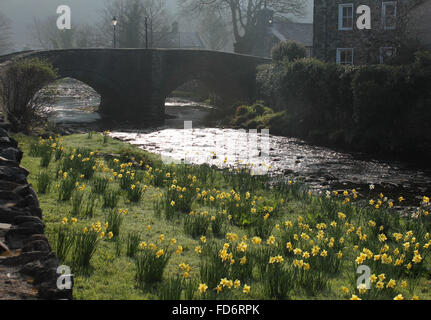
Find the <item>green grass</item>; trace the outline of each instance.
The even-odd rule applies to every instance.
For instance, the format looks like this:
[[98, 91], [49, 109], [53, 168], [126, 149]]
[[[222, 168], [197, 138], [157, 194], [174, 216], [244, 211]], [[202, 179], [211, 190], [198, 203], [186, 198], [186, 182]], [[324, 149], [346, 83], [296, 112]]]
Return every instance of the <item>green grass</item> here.
[[[122, 142], [95, 133], [89, 140], [87, 133], [62, 137], [56, 144], [65, 148], [59, 160], [52, 159], [45, 170], [53, 177], [52, 186], [46, 194], [38, 194], [48, 238], [54, 244], [63, 218], [69, 219], [65, 227], [79, 232], [99, 221], [103, 227], [110, 210], [127, 212], [121, 216], [120, 237], [107, 238], [108, 231], [115, 230], [118, 225], [101, 228], [107, 232], [97, 243], [88, 265], [73, 256], [76, 249], [64, 250], [62, 263], [71, 265], [84, 265], [86, 270], [72, 270], [75, 274], [74, 299], [156, 299], [180, 294], [172, 287], [179, 283], [177, 276], [185, 274], [179, 267], [182, 262], [190, 266], [189, 276], [192, 282], [183, 281], [182, 298], [267, 299], [281, 297], [295, 299], [350, 299], [357, 276], [355, 260], [360, 253], [352, 247], [356, 244], [367, 248], [377, 254], [383, 244], [378, 241], [378, 233], [386, 232], [391, 253], [399, 245], [392, 238], [392, 232], [412, 230], [421, 246], [426, 243], [423, 238], [431, 230], [429, 217], [423, 217], [421, 222], [402, 220], [384, 202], [381, 209], [375, 209], [368, 204], [368, 199], [354, 199], [349, 190], [349, 202], [343, 201], [346, 197], [342, 195], [327, 198], [308, 194], [306, 186], [298, 182], [270, 188], [265, 178], [250, 177], [245, 169], [233, 172], [213, 170], [205, 166], [182, 166], [170, 167], [162, 164], [159, 157]], [[93, 151], [92, 159], [97, 167], [90, 179], [74, 171], [79, 189], [98, 198], [92, 216], [72, 216], [73, 201], [59, 201], [57, 184], [64, 178], [58, 172], [62, 162], [79, 145], [79, 152]], [[412, 269], [418, 274], [396, 274], [398, 269], [379, 265], [369, 260], [364, 261], [384, 273], [389, 277], [420, 279], [412, 292], [407, 288], [396, 287], [396, 292], [410, 299], [413, 293], [423, 299], [431, 299], [430, 282], [430, 251], [420, 248], [423, 261]], [[172, 254], [162, 275], [162, 283], [149, 281], [144, 286], [136, 281], [137, 271], [136, 262], [151, 244], [158, 247], [153, 253], [167, 246]], [[35, 149], [38, 139], [22, 135], [14, 135], [24, 153], [22, 163], [31, 173], [28, 178], [30, 183], [37, 185], [41, 159]], [[147, 187], [141, 198], [132, 203], [120, 185], [121, 181], [111, 173], [110, 168], [118, 174], [122, 170], [135, 172], [136, 181]], [[118, 190], [119, 200], [113, 209], [103, 208], [103, 196], [94, 190], [96, 180], [109, 179], [107, 190]], [[286, 242], [311, 254], [311, 239], [328, 253], [327, 257], [313, 256], [307, 259], [286, 248]], [[126, 253], [127, 235], [139, 235], [142, 247], [130, 258]], [[208, 227], [202, 228], [195, 224], [189, 214], [188, 209], [204, 214], [209, 220]], [[212, 290], [222, 278], [242, 280], [239, 288], [229, 288], [229, 282], [225, 283], [221, 294]], [[365, 240], [358, 240], [357, 229], [347, 235], [345, 221], [361, 227], [362, 233], [369, 237]], [[283, 269], [268, 264], [269, 257], [283, 256]], [[218, 255], [225, 242], [230, 244], [228, 251], [232, 256], [223, 261]], [[295, 260], [311, 263], [310, 272], [291, 265]], [[198, 284], [211, 280], [211, 286], [205, 294], [198, 292]], [[318, 240], [317, 234], [321, 223], [326, 223], [324, 239]], [[241, 199], [226, 196], [234, 187]], [[262, 244], [253, 244], [253, 236], [262, 236]], [[244, 284], [252, 286], [248, 294], [241, 292]], [[265, 244], [270, 235], [275, 235], [274, 244]], [[342, 261], [337, 261], [336, 254], [341, 249], [343, 253]], [[130, 159], [136, 159], [135, 166], [125, 167]], [[370, 227], [367, 222], [372, 219], [377, 222], [377, 227]], [[341, 286], [349, 287], [350, 294], [343, 294]], [[338, 218], [338, 211], [346, 214], [345, 220]], [[179, 245], [183, 247], [182, 254], [174, 253]], [[182, 191], [173, 188], [172, 184], [187, 188]], [[242, 252], [239, 248], [243, 241], [248, 245]], [[336, 239], [334, 247], [328, 246], [332, 237]], [[405, 258], [411, 260], [413, 256], [411, 249]], [[105, 162], [106, 172], [99, 165], [101, 160]], [[286, 219], [292, 223], [292, 227], [285, 227]], [[274, 271], [278, 278], [273, 277], [266, 271]], [[339, 244], [339, 237], [345, 237], [345, 243]], [[79, 220], [72, 226], [71, 219], [75, 217]], [[309, 240], [302, 239], [303, 233], [310, 236]], [[173, 214], [169, 213], [166, 221], [166, 210], [173, 210]], [[239, 262], [245, 257], [247, 267]], [[376, 229], [381, 225], [385, 226], [383, 232]], [[330, 225], [332, 221], [338, 222], [336, 227]], [[154, 205], [162, 200], [163, 206]], [[129, 245], [136, 241], [129, 238]], [[231, 267], [231, 259], [236, 261]], [[120, 244], [123, 248], [119, 255]], [[217, 271], [217, 278], [212, 276]], [[252, 208], [257, 210], [250, 214]]]

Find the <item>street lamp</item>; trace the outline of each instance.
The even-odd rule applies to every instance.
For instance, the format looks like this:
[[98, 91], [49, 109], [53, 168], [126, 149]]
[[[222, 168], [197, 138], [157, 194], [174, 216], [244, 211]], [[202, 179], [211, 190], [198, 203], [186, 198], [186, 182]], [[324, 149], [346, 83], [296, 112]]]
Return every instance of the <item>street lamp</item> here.
[[118, 22], [117, 18], [114, 16], [112, 20], [112, 23], [114, 31], [114, 48], [116, 48], [116, 26]]
[[147, 50], [148, 48], [148, 17], [145, 17], [145, 46]]

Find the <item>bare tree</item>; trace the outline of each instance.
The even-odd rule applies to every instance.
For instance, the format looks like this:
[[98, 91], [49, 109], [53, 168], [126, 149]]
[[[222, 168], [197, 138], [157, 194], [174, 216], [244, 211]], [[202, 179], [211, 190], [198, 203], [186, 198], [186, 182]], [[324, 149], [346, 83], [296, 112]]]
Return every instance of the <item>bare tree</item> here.
[[74, 37], [75, 29], [66, 30], [59, 30], [56, 26], [57, 16], [52, 15], [42, 20], [38, 18], [34, 18], [33, 25], [33, 32], [34, 38], [38, 45], [45, 49], [59, 49], [70, 48], [74, 47]]
[[213, 50], [224, 50], [232, 39], [232, 35], [222, 14], [218, 12], [214, 12], [210, 10], [206, 10], [201, 19], [198, 28], [199, 33], [204, 41], [206, 47]]
[[252, 50], [260, 21], [259, 18], [264, 9], [270, 10], [277, 14], [283, 15], [292, 14], [298, 16], [304, 15], [306, 6], [306, 0], [182, 0], [182, 6], [188, 10], [194, 12], [199, 12], [206, 8], [208, 8], [214, 11], [228, 12], [230, 17], [235, 44], [234, 43], [235, 52], [240, 53], [250, 53]]
[[59, 49], [76, 48], [98, 47], [105, 46], [100, 36], [101, 33], [99, 28], [95, 25], [84, 24], [82, 25], [75, 25], [69, 30], [59, 30], [56, 25], [57, 16], [53, 15], [42, 20], [38, 18], [34, 18], [32, 29], [33, 38], [37, 45], [44, 49]]
[[120, 47], [141, 47], [145, 46], [145, 18], [147, 18], [147, 31], [148, 40], [150, 47], [154, 40], [154, 35], [156, 32], [167, 31], [170, 25], [169, 20], [169, 16], [166, 9], [166, 0], [106, 0], [102, 14], [101, 28], [103, 31], [101, 34], [105, 35], [105, 42], [111, 42], [114, 37], [113, 32], [113, 28], [111, 22], [113, 17], [116, 17], [118, 21], [117, 34]]
[[149, 39], [150, 47], [154, 46], [154, 43], [162, 39], [164, 35], [168, 32], [171, 25], [170, 22], [172, 20], [168, 13], [166, 9], [166, 0], [145, 0], [145, 6], [147, 14], [149, 26]]
[[12, 49], [11, 35], [10, 20], [10, 19], [0, 12], [0, 54], [5, 53]]
[[106, 43], [104, 43], [101, 37], [101, 33], [100, 28], [96, 25], [83, 24], [78, 26], [74, 36], [75, 40], [75, 46], [79, 48], [87, 48], [106, 47]]

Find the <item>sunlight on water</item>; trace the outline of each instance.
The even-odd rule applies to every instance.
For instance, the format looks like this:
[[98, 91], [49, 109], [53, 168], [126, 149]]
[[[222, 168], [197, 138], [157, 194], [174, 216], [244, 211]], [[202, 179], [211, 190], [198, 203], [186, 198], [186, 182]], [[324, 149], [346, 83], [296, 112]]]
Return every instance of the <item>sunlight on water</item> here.
[[[181, 99], [167, 98], [166, 103], [166, 112], [174, 117], [166, 120], [163, 127], [140, 130], [128, 130], [122, 129], [112, 130], [111, 136], [141, 147], [143, 149], [179, 161], [197, 164], [205, 163], [222, 167], [236, 167], [251, 163], [263, 173], [296, 179], [302, 178], [313, 188], [358, 188], [364, 190], [368, 189], [368, 184], [372, 183], [393, 191], [394, 194], [412, 195], [425, 194], [431, 186], [431, 172], [409, 167], [405, 164], [394, 162], [375, 161], [363, 155], [335, 151], [329, 148], [314, 146], [295, 138], [271, 136], [266, 140], [259, 136], [254, 143], [253, 136], [242, 130], [215, 128], [206, 128], [203, 120], [213, 107]], [[89, 107], [100, 104], [100, 97], [90, 88], [78, 82], [66, 81], [57, 86], [57, 102], [54, 107], [56, 112], [53, 120], [58, 123], [91, 123], [100, 119], [98, 112], [88, 112]], [[184, 121], [192, 121], [193, 129], [184, 130]]]
[[327, 148], [308, 145], [297, 139], [277, 136], [269, 136], [269, 157], [259, 156], [259, 142], [256, 148], [249, 148], [249, 143], [246, 132], [233, 129], [203, 128], [196, 128], [191, 130], [165, 129], [148, 133], [112, 131], [111, 136], [139, 146], [145, 150], [180, 160], [186, 159], [195, 164], [207, 163], [219, 166], [235, 166], [239, 164], [250, 163], [258, 159], [261, 165], [270, 166], [270, 173], [305, 177], [311, 185], [318, 186], [328, 185], [333, 182], [358, 185], [379, 184], [392, 184], [398, 186], [411, 186], [411, 182], [422, 187], [429, 185], [430, 175], [418, 170], [399, 169], [398, 165], [375, 161], [358, 159], [350, 154], [338, 152]]

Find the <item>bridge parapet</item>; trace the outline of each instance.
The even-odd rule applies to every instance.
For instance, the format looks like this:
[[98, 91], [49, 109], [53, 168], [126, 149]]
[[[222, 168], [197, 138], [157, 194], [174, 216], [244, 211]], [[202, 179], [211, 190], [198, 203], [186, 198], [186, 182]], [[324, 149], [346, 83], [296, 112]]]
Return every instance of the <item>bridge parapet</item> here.
[[64, 50], [36, 51], [18, 53], [0, 57], [0, 63], [15, 59], [30, 58], [35, 57], [49, 60], [58, 71], [60, 78], [70, 77], [82, 81], [96, 90], [101, 96], [101, 103], [100, 110], [102, 115], [118, 119], [152, 122], [161, 122], [164, 118], [164, 102], [167, 96], [178, 87], [191, 80], [200, 80], [212, 91], [223, 98], [236, 99], [250, 101], [255, 97], [255, 78], [257, 65], [270, 62], [270, 59], [209, 50], [185, 49], [66, 49]]

